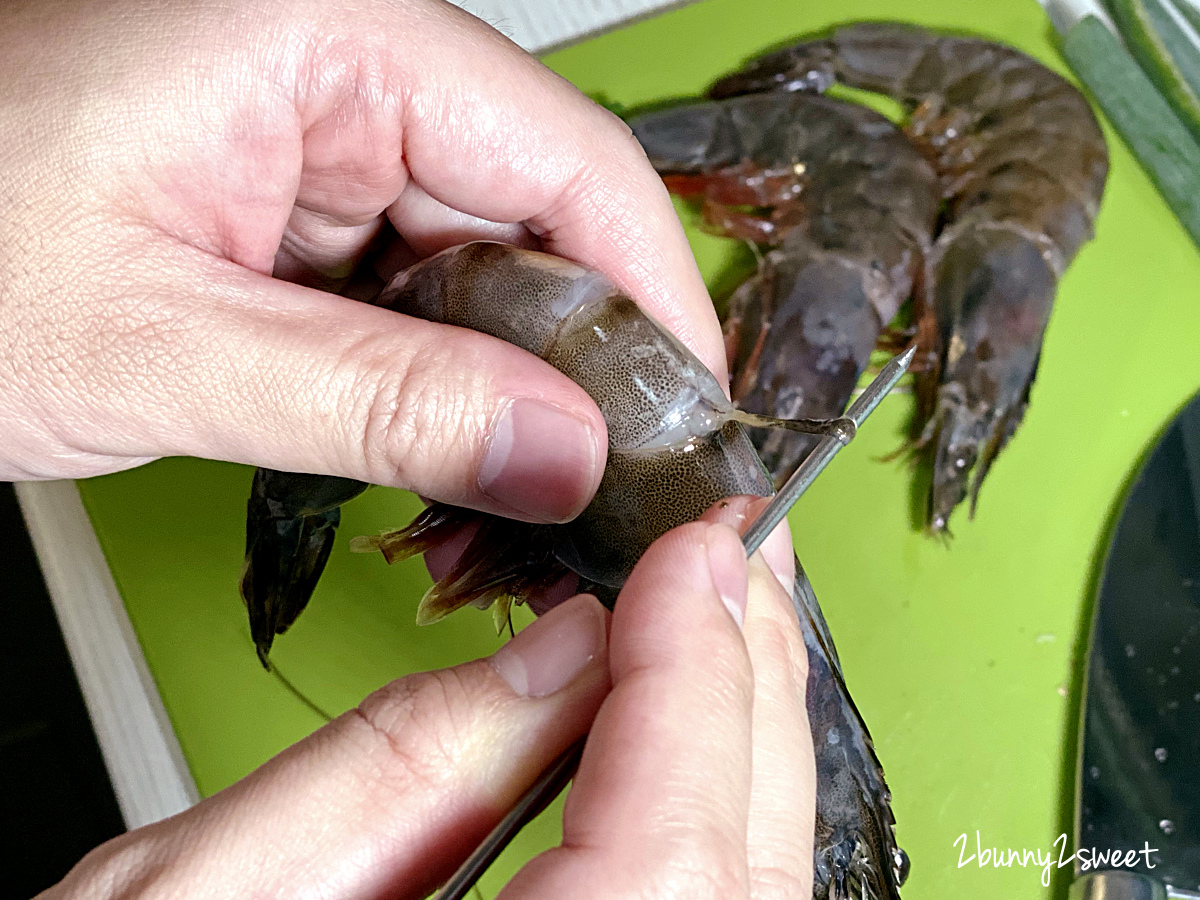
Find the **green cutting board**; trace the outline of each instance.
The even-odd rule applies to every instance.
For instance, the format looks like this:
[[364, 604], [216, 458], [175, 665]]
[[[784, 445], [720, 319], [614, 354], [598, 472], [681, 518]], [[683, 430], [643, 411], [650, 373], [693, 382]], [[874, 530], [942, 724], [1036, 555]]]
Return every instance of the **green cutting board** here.
[[[914, 528], [915, 482], [905, 463], [877, 461], [901, 443], [912, 399], [892, 396], [791, 515], [798, 550], [815, 584], [839, 647], [850, 687], [871, 729], [894, 792], [899, 837], [913, 859], [905, 898], [1063, 898], [1070, 872], [1052, 870], [1048, 889], [1041, 868], [959, 862], [976, 853], [976, 831], [983, 848], [1050, 851], [1057, 836], [1071, 831], [1074, 743], [1090, 599], [1112, 515], [1137, 460], [1200, 382], [1200, 258], [1123, 145], [1107, 129], [1113, 164], [1095, 241], [1085, 248], [1062, 282], [1028, 416], [987, 479], [976, 520], [956, 515], [949, 544], [929, 539]], [[79, 485], [201, 794], [216, 792], [321, 724], [321, 719], [258, 667], [236, 589], [250, 469], [199, 460], [173, 459]], [[708, 82], [762, 48], [837, 22], [894, 17], [1003, 39], [1065, 72], [1048, 23], [1034, 0], [999, 2], [860, 0], [707, 0], [556, 53], [546, 61], [587, 93], [627, 106], [699, 92]], [[417, 602], [429, 581], [418, 560], [387, 568], [378, 557], [350, 555], [343, 536], [310, 608], [272, 653], [281, 671], [320, 707], [338, 714], [393, 677], [490, 653], [499, 645], [489, 615], [468, 611], [424, 630], [412, 624]], [[367, 534], [408, 522], [419, 501], [396, 491], [375, 490], [346, 508], [343, 535]], [[483, 881], [490, 897], [522, 862], [557, 837], [557, 806], [530, 828]], [[709, 284], [727, 288], [739, 248], [689, 229]]]

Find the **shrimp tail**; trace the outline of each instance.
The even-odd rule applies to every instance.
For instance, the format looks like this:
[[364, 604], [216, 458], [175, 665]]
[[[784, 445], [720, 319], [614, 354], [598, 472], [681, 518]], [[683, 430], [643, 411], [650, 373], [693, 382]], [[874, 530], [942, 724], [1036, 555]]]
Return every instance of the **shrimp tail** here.
[[[862, 22], [836, 28], [822, 36], [756, 58], [739, 71], [719, 79], [709, 90], [710, 97], [719, 98], [768, 92], [824, 91], [836, 82], [905, 99], [907, 85], [921, 74], [921, 65], [938, 42], [940, 36], [919, 27], [897, 22]], [[967, 48], [978, 55], [978, 49]]]
[[261, 468], [256, 470], [247, 510], [247, 530], [245, 554], [240, 581], [241, 595], [248, 609], [251, 633], [260, 662], [269, 670], [268, 656], [275, 636], [286, 631], [307, 605], [329, 557], [340, 518], [340, 505], [363, 491], [368, 485], [351, 479], [294, 473]]
[[836, 56], [832, 47], [824, 41], [812, 41], [767, 54], [753, 60], [743, 69], [717, 80], [708, 91], [710, 98], [721, 99], [770, 92], [809, 92], [822, 93], [837, 80], [835, 74]]
[[360, 553], [380, 552], [389, 565], [426, 552], [443, 544], [482, 515], [469, 510], [435, 502], [429, 506], [404, 528], [375, 535], [357, 536], [351, 539], [349, 547], [351, 552]]
[[806, 416], [838, 421], [859, 378], [866, 367], [880, 329], [880, 316], [865, 287], [862, 272], [835, 255], [796, 249], [769, 253], [758, 275], [747, 282], [732, 297], [725, 330], [731, 352], [732, 392], [736, 405], [746, 413], [755, 447], [779, 487], [816, 446], [818, 438], [793, 431], [760, 430], [765, 423], [749, 418], [768, 416], [789, 417]]
[[809, 657], [806, 703], [816, 759], [818, 785], [814, 853], [815, 896], [835, 900], [874, 896], [880, 900], [899, 900], [899, 889], [908, 875], [908, 857], [896, 843], [890, 793], [868, 730], [847, 689], [833, 641], [808, 578], [797, 560], [793, 599]]

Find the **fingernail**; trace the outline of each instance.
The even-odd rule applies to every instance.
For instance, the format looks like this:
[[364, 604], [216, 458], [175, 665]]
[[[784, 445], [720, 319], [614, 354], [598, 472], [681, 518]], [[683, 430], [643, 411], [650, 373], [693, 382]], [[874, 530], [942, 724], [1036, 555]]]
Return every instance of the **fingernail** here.
[[509, 402], [496, 417], [478, 478], [478, 486], [485, 495], [510, 510], [536, 521], [549, 522], [567, 522], [581, 511], [589, 500], [599, 453], [597, 437], [587, 422], [554, 406], [532, 398], [519, 398]]
[[517, 695], [524, 697], [543, 697], [563, 689], [604, 652], [607, 636], [606, 613], [597, 600], [589, 595], [581, 595], [558, 606], [525, 628], [491, 657], [491, 664]]
[[[795, 553], [792, 543], [790, 528], [785, 520], [776, 527], [763, 543], [759, 551], [769, 568], [787, 592], [791, 593], [795, 576]], [[770, 502], [771, 498], [767, 497], [755, 501], [748, 506], [746, 518], [747, 525], [755, 520]]]
[[744, 623], [748, 589], [747, 564], [743, 545], [735, 530], [725, 524], [714, 524], [709, 526], [705, 535], [711, 579], [714, 586], [723, 603], [740, 629]]

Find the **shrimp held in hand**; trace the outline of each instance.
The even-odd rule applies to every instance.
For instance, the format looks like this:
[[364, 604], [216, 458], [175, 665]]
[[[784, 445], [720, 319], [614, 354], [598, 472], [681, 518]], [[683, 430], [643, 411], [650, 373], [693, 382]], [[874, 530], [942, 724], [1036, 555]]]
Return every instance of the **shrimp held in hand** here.
[[[391, 561], [439, 545], [472, 524], [478, 529], [456, 565], [431, 588], [422, 603], [420, 619], [431, 622], [464, 605], [508, 607], [512, 602], [537, 601], [565, 578], [611, 605], [634, 564], [653, 540], [677, 525], [696, 519], [715, 501], [735, 494], [768, 495], [774, 489], [742, 425], [768, 425], [811, 433], [852, 430], [852, 419], [778, 421], [734, 408], [711, 373], [683, 345], [654, 322], [602, 275], [548, 254], [483, 241], [447, 250], [394, 277], [375, 302], [397, 312], [481, 331], [535, 353], [580, 384], [600, 407], [609, 431], [608, 465], [593, 501], [576, 520], [560, 525], [539, 525], [433, 504], [407, 529], [359, 541], [359, 549], [378, 549]], [[889, 792], [869, 734], [847, 690], [829, 631], [804, 571], [798, 566], [792, 594], [809, 657], [806, 706], [814, 741], [818, 777], [814, 861], [816, 898], [842, 900], [854, 897], [896, 898], [909, 863], [895, 842]], [[248, 557], [242, 584], [261, 658], [307, 601], [328, 551], [304, 535], [333, 533], [331, 500], [360, 488], [332, 479], [259, 470], [248, 514]], [[306, 559], [290, 566], [277, 563], [294, 551]], [[271, 597], [288, 597], [288, 605], [262, 609]], [[268, 552], [260, 545], [280, 542], [287, 545]], [[270, 571], [258, 571], [258, 559], [270, 561]], [[276, 578], [295, 578], [293, 585], [273, 584]]]

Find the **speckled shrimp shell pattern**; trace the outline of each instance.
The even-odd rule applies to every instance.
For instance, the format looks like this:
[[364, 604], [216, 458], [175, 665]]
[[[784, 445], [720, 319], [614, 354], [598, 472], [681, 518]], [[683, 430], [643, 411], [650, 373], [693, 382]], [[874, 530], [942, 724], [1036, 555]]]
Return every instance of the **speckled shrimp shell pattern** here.
[[555, 556], [586, 581], [615, 591], [651, 542], [674, 526], [695, 519], [717, 500], [734, 494], [766, 495], [772, 488], [753, 448], [737, 422], [738, 414], [713, 376], [686, 348], [649, 318], [602, 275], [554, 256], [493, 243], [479, 242], [448, 250], [395, 277], [376, 303], [414, 316], [476, 330], [510, 342], [539, 356], [581, 386], [598, 404], [608, 427], [609, 451], [605, 473], [596, 497], [578, 518], [556, 530]]
[[951, 511], [969, 495], [973, 512], [982, 479], [1024, 416], [1059, 278], [1092, 234], [1108, 171], [1108, 155], [1102, 132], [1087, 99], [1065, 79], [1015, 48], [978, 38], [943, 35], [905, 24], [881, 22], [840, 27], [823, 40], [808, 41], [763, 56], [713, 85], [714, 96], [730, 97], [748, 93], [823, 90], [835, 82], [897, 98], [910, 110], [905, 131], [938, 172], [945, 223], [926, 262], [920, 321], [928, 373], [919, 383], [921, 421], [927, 423], [918, 443], [934, 449], [934, 475], [927, 518], [931, 531], [945, 530]]

